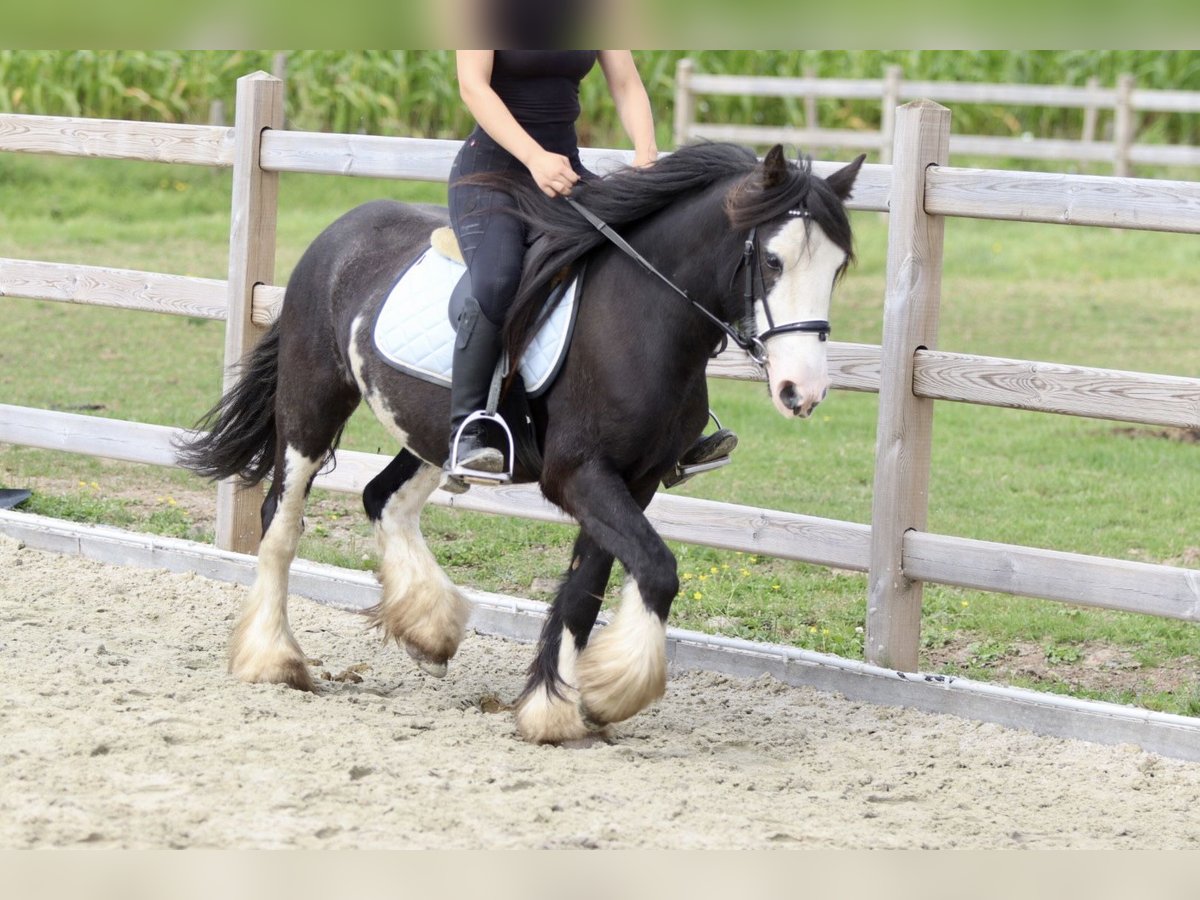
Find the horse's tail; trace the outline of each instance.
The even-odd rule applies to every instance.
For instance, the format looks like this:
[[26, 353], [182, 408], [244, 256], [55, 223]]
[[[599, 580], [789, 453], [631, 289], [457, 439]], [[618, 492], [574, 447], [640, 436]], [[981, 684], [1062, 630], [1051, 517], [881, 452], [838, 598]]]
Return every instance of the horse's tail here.
[[267, 477], [273, 465], [277, 443], [275, 405], [278, 378], [279, 324], [277, 320], [254, 348], [238, 366], [239, 379], [198, 422], [194, 432], [176, 442], [177, 462], [182, 466], [213, 480], [237, 476], [247, 484], [257, 484]]

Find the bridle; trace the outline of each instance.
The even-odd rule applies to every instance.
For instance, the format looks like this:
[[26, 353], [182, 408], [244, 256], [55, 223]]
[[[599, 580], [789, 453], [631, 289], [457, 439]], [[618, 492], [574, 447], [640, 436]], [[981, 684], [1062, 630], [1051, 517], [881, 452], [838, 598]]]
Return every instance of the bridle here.
[[[724, 333], [718, 353], [731, 341], [747, 353], [756, 364], [765, 368], [767, 360], [766, 341], [781, 334], [794, 333], [809, 333], [818, 335], [818, 339], [823, 342], [827, 340], [831, 330], [829, 320], [807, 320], [776, 325], [767, 299], [756, 225], [751, 228], [744, 245], [742, 257], [730, 280], [736, 279], [738, 271], [745, 269], [745, 285], [743, 296], [745, 310], [743, 331], [726, 323], [695, 300], [657, 269], [605, 222], [569, 196], [562, 197], [607, 239], [649, 273], [656, 277]], [[768, 329], [761, 334], [757, 333], [755, 306], [760, 301], [767, 319]], [[807, 209], [788, 210], [789, 217], [811, 218]]]

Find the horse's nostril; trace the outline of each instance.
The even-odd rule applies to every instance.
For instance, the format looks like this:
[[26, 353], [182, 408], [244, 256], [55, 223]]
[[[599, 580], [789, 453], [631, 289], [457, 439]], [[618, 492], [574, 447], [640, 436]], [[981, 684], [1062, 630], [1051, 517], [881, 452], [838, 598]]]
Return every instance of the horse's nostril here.
[[785, 382], [782, 386], [779, 392], [779, 397], [781, 402], [786, 408], [794, 410], [800, 403], [800, 396], [795, 384], [791, 382]]

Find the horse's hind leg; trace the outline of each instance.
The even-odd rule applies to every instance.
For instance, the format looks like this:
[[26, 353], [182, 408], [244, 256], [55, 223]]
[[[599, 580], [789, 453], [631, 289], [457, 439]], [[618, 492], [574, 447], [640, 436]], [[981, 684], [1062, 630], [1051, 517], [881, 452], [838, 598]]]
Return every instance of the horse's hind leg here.
[[301, 533], [304, 502], [321, 460], [308, 458], [292, 447], [280, 446], [276, 452], [273, 482], [262, 508], [264, 533], [259, 549], [256, 577], [231, 640], [229, 669], [234, 676], [246, 682], [284, 683], [298, 689], [313, 690], [305, 657], [291, 631], [287, 615], [288, 571], [297, 549]]
[[576, 541], [569, 570], [559, 590], [543, 628], [536, 657], [530, 668], [528, 682], [517, 705], [516, 718], [519, 733], [527, 740], [538, 743], [555, 743], [587, 736], [589, 729], [581, 716], [576, 671], [578, 656], [585, 646], [599, 611], [614, 559], [613, 555], [599, 547], [582, 529]]
[[385, 637], [402, 645], [424, 671], [439, 678], [445, 675], [448, 661], [457, 650], [463, 636], [469, 611], [467, 602], [445, 574], [425, 543], [419, 527], [420, 511], [439, 482], [442, 470], [403, 450], [364, 490], [363, 499], [366, 510], [375, 527], [380, 555], [379, 579], [383, 588], [380, 603], [368, 611], [373, 624], [381, 629]]

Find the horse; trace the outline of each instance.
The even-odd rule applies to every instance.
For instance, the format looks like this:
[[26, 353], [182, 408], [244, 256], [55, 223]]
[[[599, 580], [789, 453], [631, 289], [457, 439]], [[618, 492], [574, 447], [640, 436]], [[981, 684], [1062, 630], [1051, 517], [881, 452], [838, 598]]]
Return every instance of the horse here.
[[[864, 157], [821, 179], [806, 158], [788, 159], [778, 144], [760, 161], [753, 151], [733, 144], [705, 143], [681, 147], [646, 169], [625, 168], [578, 184], [567, 203], [516, 183], [507, 185], [533, 236], [503, 334], [511, 357], [520, 356], [543, 313], [548, 284], [586, 265], [586, 280], [567, 357], [549, 390], [526, 403], [541, 465], [517, 459], [512, 480], [531, 483], [579, 524], [570, 562], [548, 614], [514, 714], [519, 735], [534, 743], [577, 740], [636, 714], [665, 694], [666, 624], [679, 584], [675, 557], [643, 513], [662, 478], [701, 434], [708, 420], [706, 362], [732, 337], [765, 368], [772, 404], [786, 418], [806, 418], [828, 393], [828, 314], [835, 284], [853, 258], [851, 229], [845, 205]], [[378, 540], [380, 595], [369, 620], [433, 676], [443, 676], [463, 637], [470, 606], [437, 563], [418, 528], [421, 509], [440, 482], [449, 444], [449, 390], [389, 367], [376, 353], [370, 329], [384, 297], [404, 269], [429, 247], [431, 231], [448, 223], [445, 209], [376, 199], [348, 211], [313, 240], [290, 275], [280, 315], [239, 366], [237, 380], [178, 447], [179, 463], [210, 479], [272, 480], [261, 509], [262, 534], [255, 579], [230, 641], [229, 670], [242, 681], [279, 683], [313, 691], [305, 655], [287, 623], [287, 578], [301, 532], [304, 503], [316, 473], [332, 458], [347, 420], [363, 398], [401, 449], [363, 491], [362, 501]], [[593, 633], [615, 558], [627, 574], [612, 621]]]

